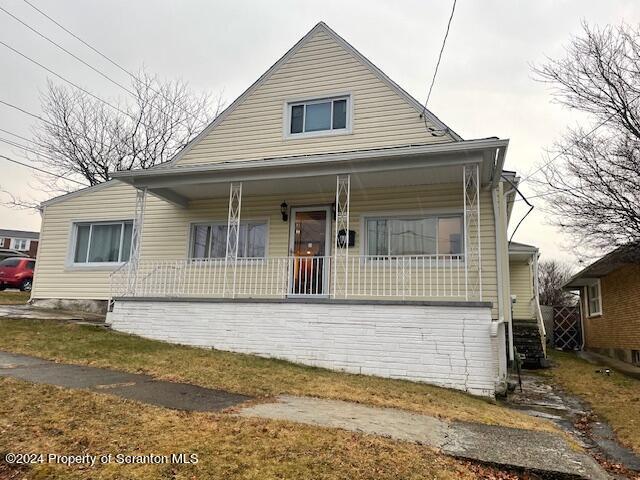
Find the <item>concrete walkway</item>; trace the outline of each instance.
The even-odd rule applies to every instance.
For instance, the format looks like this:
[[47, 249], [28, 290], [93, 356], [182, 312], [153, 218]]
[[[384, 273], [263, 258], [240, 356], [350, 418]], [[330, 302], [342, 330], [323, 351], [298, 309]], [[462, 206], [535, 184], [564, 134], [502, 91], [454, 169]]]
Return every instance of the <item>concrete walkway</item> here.
[[101, 368], [57, 363], [33, 357], [0, 352], [0, 376], [7, 376], [37, 383], [47, 384], [71, 388], [81, 388], [100, 393], [105, 393], [150, 404], [173, 409], [191, 411], [220, 411], [251, 399], [242, 395], [185, 384], [156, 380], [146, 375], [128, 373]]
[[549, 433], [480, 424], [457, 422], [446, 422], [435, 418], [394, 409], [378, 408], [340, 401], [288, 396], [281, 396], [278, 403], [260, 404], [243, 408], [239, 414], [243, 416], [255, 416], [268, 419], [284, 420], [320, 426], [338, 428], [388, 437], [399, 440], [414, 442], [438, 448], [452, 456], [511, 467], [517, 467], [558, 476], [562, 475], [595, 480], [610, 478], [605, 471], [587, 454], [573, 450], [562, 436]]
[[548, 433], [460, 422], [446, 422], [436, 418], [395, 409], [370, 407], [348, 402], [304, 397], [282, 396], [276, 402], [242, 406], [250, 397], [191, 385], [155, 380], [147, 375], [133, 374], [102, 368], [57, 363], [30, 356], [0, 352], [0, 376], [7, 376], [37, 383], [84, 389], [99, 393], [106, 393], [163, 407], [189, 411], [219, 411], [234, 406], [239, 406], [238, 415], [288, 421], [366, 433], [427, 445], [459, 458], [471, 459], [509, 467], [517, 467], [550, 474], [555, 478], [559, 475], [595, 480], [606, 479], [607, 475], [592, 458], [571, 448], [562, 436]]

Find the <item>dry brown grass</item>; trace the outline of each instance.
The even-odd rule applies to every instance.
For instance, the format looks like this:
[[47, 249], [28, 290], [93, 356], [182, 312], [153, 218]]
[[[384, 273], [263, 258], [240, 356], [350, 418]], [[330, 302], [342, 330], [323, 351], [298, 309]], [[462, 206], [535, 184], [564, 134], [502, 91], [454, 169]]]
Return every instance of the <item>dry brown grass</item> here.
[[611, 425], [621, 442], [640, 454], [640, 382], [615, 371], [610, 377], [596, 372], [597, 367], [579, 358], [575, 354], [551, 351], [550, 355], [554, 362], [554, 367], [546, 373], [564, 389], [579, 396], [588, 401], [594, 412], [603, 418]]
[[502, 407], [489, 400], [466, 394], [462, 392], [419, 383], [343, 373], [248, 355], [180, 346], [118, 333], [94, 327], [45, 321], [0, 320], [0, 349], [18, 353], [30, 354], [59, 361], [115, 368], [126, 371], [146, 373], [161, 379], [185, 382], [260, 397], [267, 397], [281, 394], [304, 395], [343, 400], [384, 407], [393, 407], [431, 415], [446, 419], [477, 422], [519, 428], [555, 431], [551, 423]]
[[198, 463], [194, 465], [119, 465], [114, 463], [95, 467], [71, 467], [49, 464], [32, 465], [19, 472], [10, 469], [0, 461], [0, 476], [18, 473], [16, 478], [41, 479], [117, 479], [312, 479], [468, 479], [477, 478], [470, 465], [453, 460], [425, 447], [342, 431], [278, 422], [233, 417], [227, 414], [183, 413], [145, 405], [106, 395], [28, 383], [8, 378], [0, 378], [0, 455], [11, 452], [74, 454], [124, 454], [131, 455], [185, 453], [198, 454]]
[[30, 292], [22, 292], [18, 290], [5, 290], [0, 292], [0, 305], [5, 305], [26, 304], [30, 297]]

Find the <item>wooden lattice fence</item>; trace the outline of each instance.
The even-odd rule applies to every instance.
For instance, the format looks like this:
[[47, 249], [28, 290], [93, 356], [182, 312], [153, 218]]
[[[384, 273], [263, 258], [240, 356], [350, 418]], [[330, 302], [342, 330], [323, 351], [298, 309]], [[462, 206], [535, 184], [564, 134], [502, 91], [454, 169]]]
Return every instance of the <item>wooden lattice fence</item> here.
[[564, 306], [553, 306], [554, 326], [554, 332], [553, 339], [554, 347], [564, 350], [579, 350], [582, 344], [582, 335], [580, 318], [581, 314], [579, 305], [566, 307]]

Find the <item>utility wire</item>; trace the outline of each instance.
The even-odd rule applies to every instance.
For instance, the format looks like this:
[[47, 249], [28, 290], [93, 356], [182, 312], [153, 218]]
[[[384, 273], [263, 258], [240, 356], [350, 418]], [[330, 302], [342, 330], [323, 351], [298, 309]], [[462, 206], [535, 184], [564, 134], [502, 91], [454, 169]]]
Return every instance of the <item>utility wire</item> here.
[[38, 143], [28, 138], [17, 134], [7, 130], [0, 128], [0, 132], [2, 132], [15, 137], [33, 144], [36, 145], [40, 146]]
[[28, 111], [22, 108], [0, 99], [0, 104], [1, 104], [19, 111], [27, 115], [35, 118], [39, 120], [52, 126], [57, 128], [57, 126], [53, 123], [45, 119], [38, 115]]
[[35, 154], [49, 159], [53, 161], [58, 161], [46, 154], [32, 148], [10, 140], [0, 137], [0, 142], [5, 143], [12, 146]]
[[[61, 29], [107, 61], [130, 77], [138, 83], [143, 83], [137, 76], [122, 66], [114, 60], [84, 40], [40, 9], [27, 0], [23, 0], [26, 4], [53, 23]], [[177, 107], [200, 123], [201, 119], [181, 105]], [[150, 85], [146, 84], [147, 88], [148, 88], [155, 93], [162, 96], [166, 100], [170, 100], [160, 91], [155, 89]]]
[[45, 170], [19, 161], [11, 158], [4, 155], [0, 154], [0, 158], [2, 158], [8, 161], [39, 172], [55, 177], [63, 179], [67, 181], [73, 182], [87, 188], [87, 186], [85, 183], [69, 178], [68, 177]]
[[511, 180], [504, 175], [500, 176], [509, 183], [512, 187], [521, 197], [529, 207], [529, 210], [525, 214], [520, 220], [513, 231], [509, 239], [508, 243], [511, 243], [515, 234], [520, 226], [529, 214], [533, 211], [534, 207], [518, 188], [518, 186], [514, 184]]
[[120, 109], [120, 108], [101, 98], [59, 74], [23, 53], [12, 47], [0, 39], [0, 44], [4, 46], [8, 49], [32, 63], [40, 67], [60, 79], [102, 103], [123, 114], [135, 119], [132, 115]]
[[56, 42], [11, 13], [1, 6], [0, 5], [0, 10], [45, 40], [83, 64], [109, 81], [122, 89], [131, 95], [135, 97], [135, 93], [123, 85], [113, 79], [98, 69], [94, 67], [84, 60], [68, 50]]
[[455, 9], [457, 0], [453, 0], [452, 8], [441, 47], [436, 65], [431, 83], [429, 88], [427, 97], [425, 102], [423, 111], [423, 115], [426, 113], [427, 105], [429, 101], [434, 85], [445, 47], [453, 17], [454, 17]]

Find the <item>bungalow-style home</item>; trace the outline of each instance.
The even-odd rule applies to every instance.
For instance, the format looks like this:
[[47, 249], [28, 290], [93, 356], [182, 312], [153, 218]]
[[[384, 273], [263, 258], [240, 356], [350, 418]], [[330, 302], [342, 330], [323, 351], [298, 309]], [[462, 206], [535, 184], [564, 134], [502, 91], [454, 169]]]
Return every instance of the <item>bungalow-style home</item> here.
[[108, 322], [113, 329], [166, 341], [280, 358], [310, 365], [431, 383], [490, 397], [505, 388], [508, 360], [513, 359], [507, 230], [516, 174], [503, 171], [508, 141], [496, 138], [464, 140], [325, 24], [320, 22], [283, 56], [170, 162], [147, 170], [117, 172], [109, 182], [44, 202], [41, 252], [32, 297], [34, 301], [73, 300], [109, 302]]
[[38, 251], [39, 233], [30, 231], [14, 230], [0, 229], [0, 249], [6, 249], [18, 252], [18, 255], [25, 255], [35, 259]]
[[635, 242], [618, 248], [576, 274], [564, 285], [565, 289], [579, 292], [581, 309], [584, 349], [640, 366], [640, 242]]
[[523, 362], [523, 366], [534, 368], [546, 365], [546, 333], [539, 301], [538, 274], [538, 265], [539, 251], [538, 247], [511, 241], [509, 245], [509, 269], [512, 306], [512, 316], [514, 344]]

